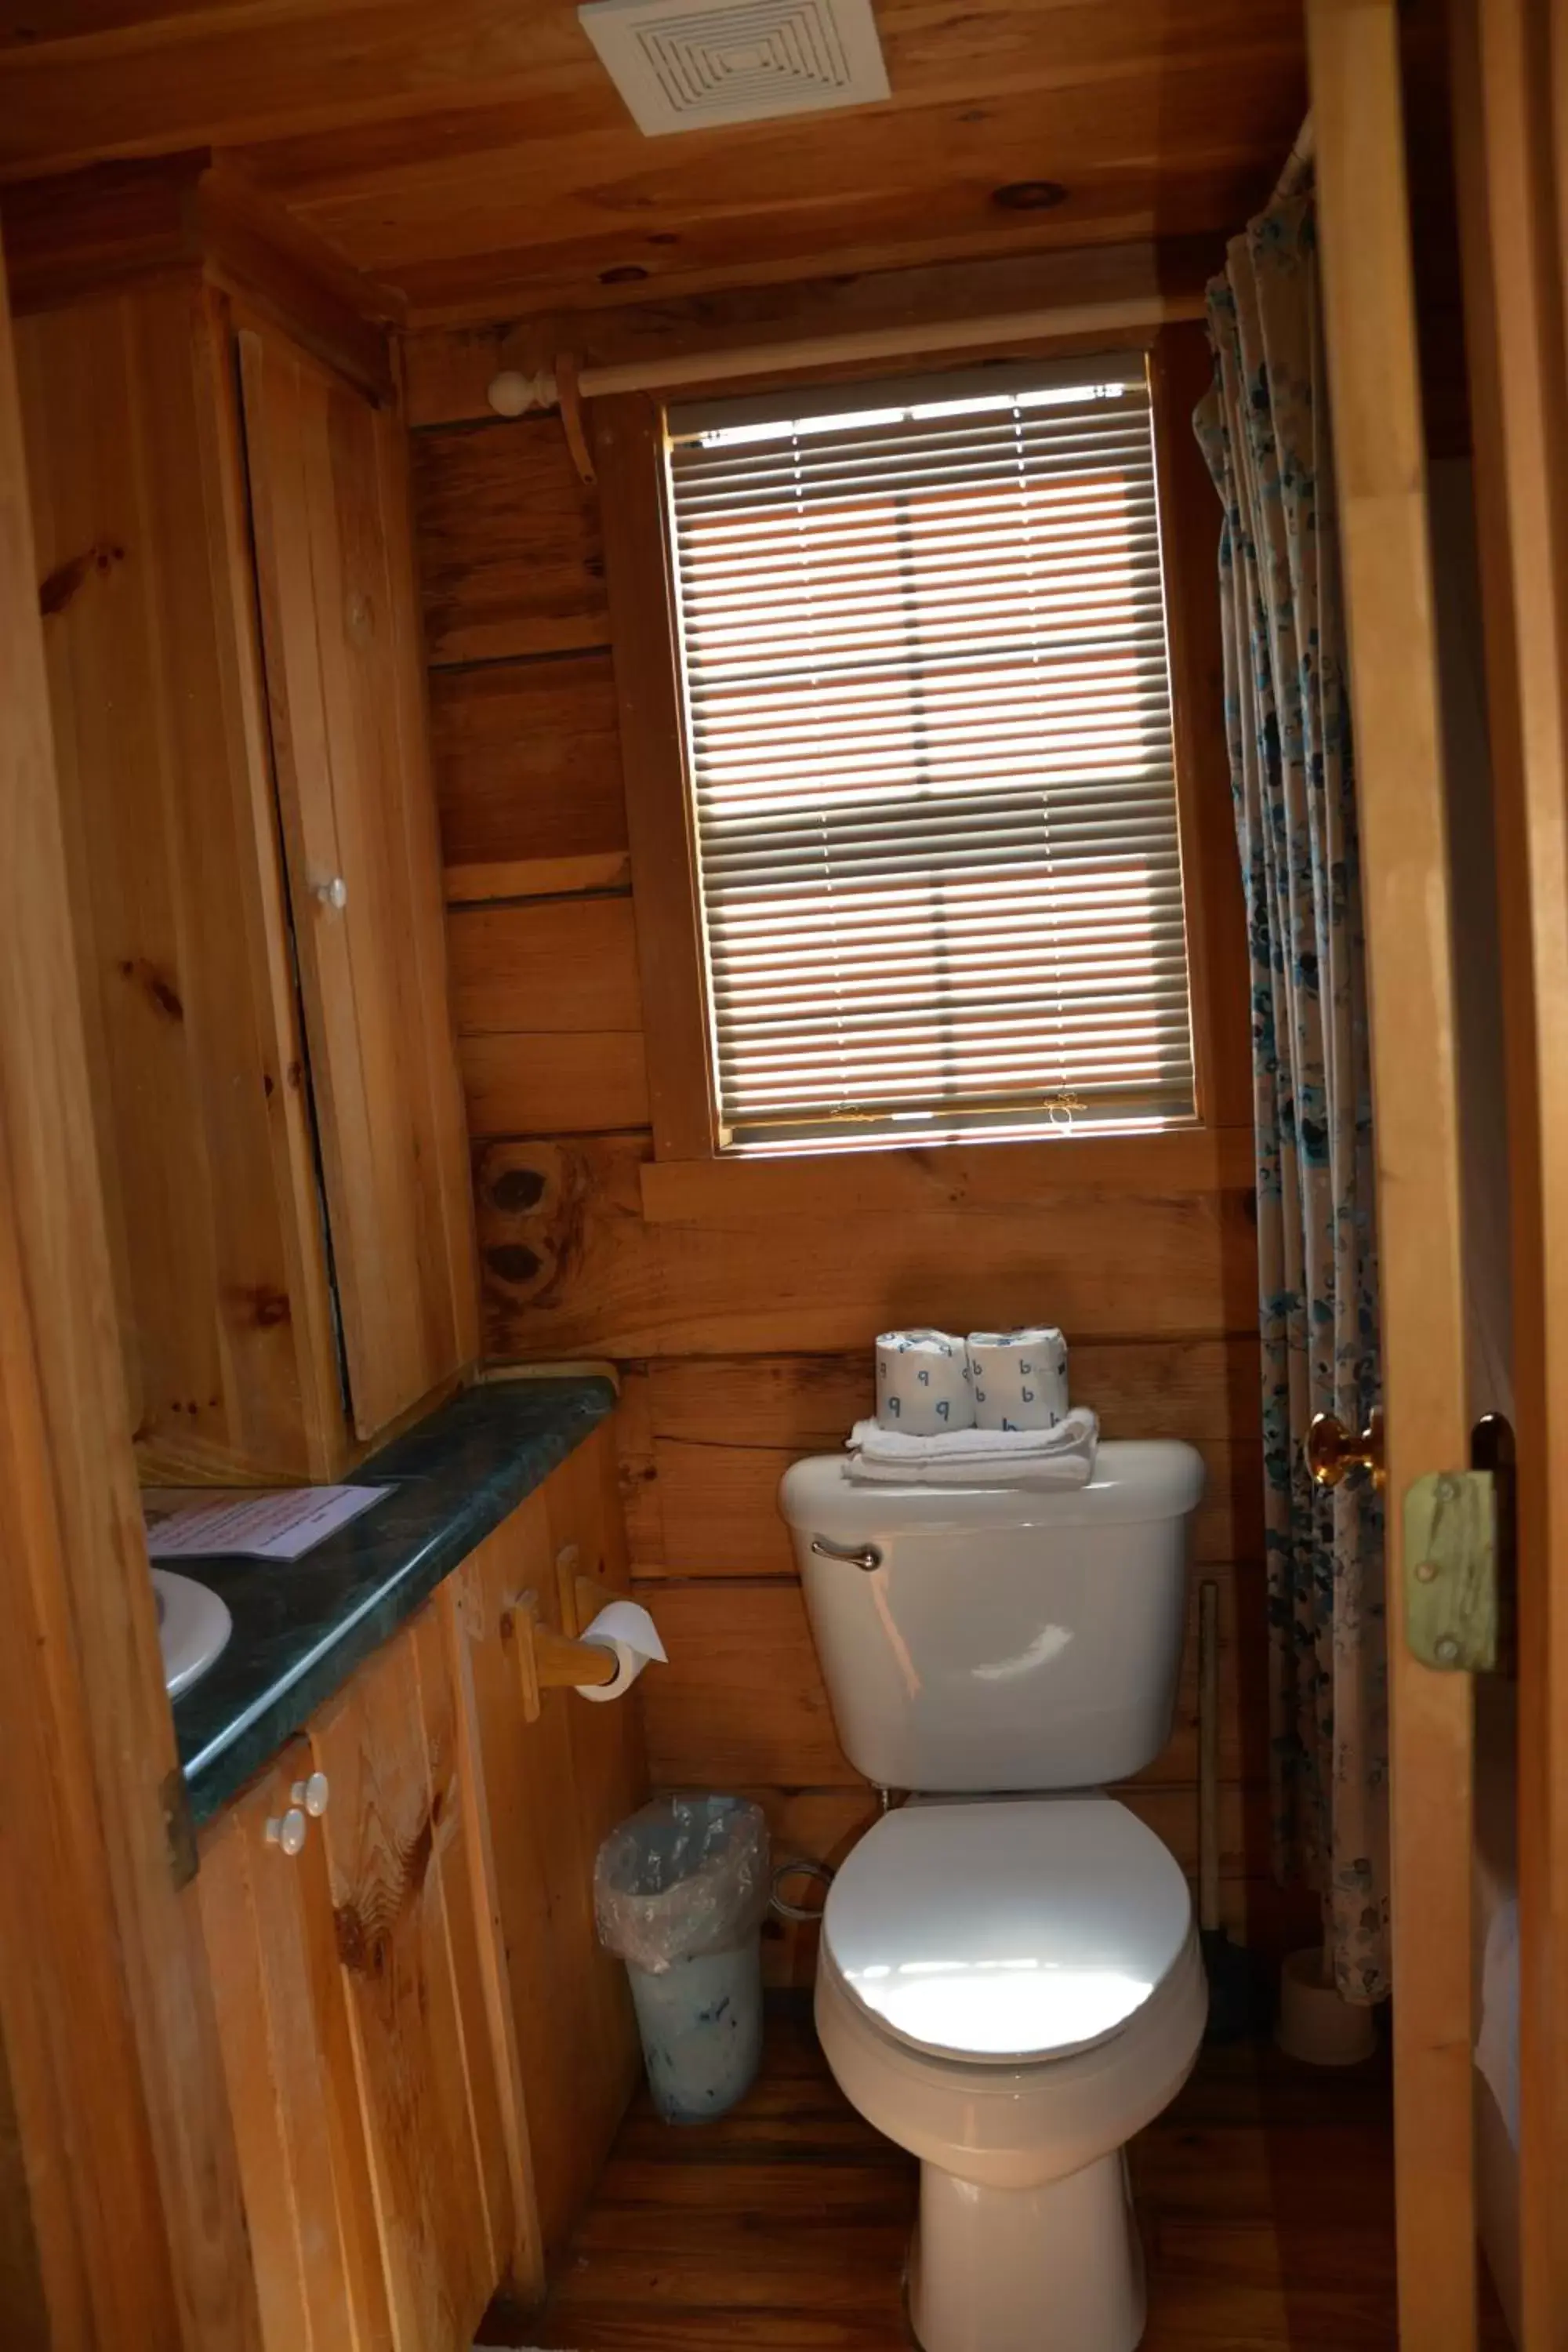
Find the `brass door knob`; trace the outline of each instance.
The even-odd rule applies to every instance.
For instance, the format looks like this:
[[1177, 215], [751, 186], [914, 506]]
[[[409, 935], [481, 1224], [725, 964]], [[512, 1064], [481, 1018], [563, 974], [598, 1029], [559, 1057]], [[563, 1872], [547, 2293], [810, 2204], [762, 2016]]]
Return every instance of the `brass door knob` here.
[[1313, 1417], [1305, 1443], [1306, 1462], [1315, 1484], [1324, 1487], [1337, 1487], [1351, 1471], [1360, 1469], [1370, 1472], [1374, 1487], [1382, 1487], [1386, 1476], [1384, 1444], [1384, 1418], [1381, 1407], [1372, 1408], [1367, 1427], [1357, 1436], [1349, 1433], [1336, 1416], [1323, 1412]]

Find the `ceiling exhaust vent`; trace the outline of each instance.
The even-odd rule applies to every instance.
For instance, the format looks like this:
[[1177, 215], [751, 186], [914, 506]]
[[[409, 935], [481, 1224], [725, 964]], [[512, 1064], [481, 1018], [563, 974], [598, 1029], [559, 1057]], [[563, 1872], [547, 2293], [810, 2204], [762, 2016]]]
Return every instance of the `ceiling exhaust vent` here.
[[886, 100], [891, 94], [869, 0], [593, 0], [577, 10], [581, 22], [642, 131], [650, 135]]

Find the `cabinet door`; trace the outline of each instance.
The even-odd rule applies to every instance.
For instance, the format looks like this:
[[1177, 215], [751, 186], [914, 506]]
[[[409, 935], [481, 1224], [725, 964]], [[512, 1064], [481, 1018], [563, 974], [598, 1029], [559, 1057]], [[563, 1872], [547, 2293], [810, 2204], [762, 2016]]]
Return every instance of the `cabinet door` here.
[[448, 1587], [461, 1638], [468, 1733], [483, 1783], [541, 2239], [546, 2251], [557, 2250], [584, 2209], [623, 2113], [640, 2065], [624, 1968], [597, 1946], [593, 1906], [593, 1863], [604, 1833], [641, 1801], [644, 1775], [637, 1694], [608, 1706], [586, 1705], [572, 1690], [545, 1691], [537, 1721], [525, 1720], [517, 1647], [518, 1598], [531, 1591], [546, 1625], [562, 1624], [560, 1557], [571, 1546], [584, 1572], [622, 1581], [623, 1564], [610, 1549], [602, 1483], [610, 1445], [604, 1431], [569, 1460], [479, 1547]]
[[478, 1353], [477, 1296], [463, 1108], [448, 1012], [438, 837], [427, 756], [422, 657], [408, 525], [405, 433], [401, 423], [269, 331], [243, 331], [238, 340], [268, 707], [353, 1420], [368, 1438]]
[[267, 1838], [267, 1824], [288, 1811], [291, 1784], [311, 1769], [302, 1744], [285, 1757], [265, 1781], [228, 1810], [205, 1841], [198, 1883], [267, 2352], [389, 2352], [391, 2338], [371, 2193], [371, 2179], [335, 1943], [321, 1827], [311, 1822], [303, 1850], [292, 1856]]
[[129, 292], [27, 319], [17, 336], [59, 786], [100, 1165], [110, 1230], [132, 1424], [149, 1470], [208, 1476], [330, 1477], [342, 1464], [345, 1433], [289, 942], [274, 797], [260, 705], [229, 331], [212, 297], [173, 286]]
[[372, 2170], [394, 2336], [399, 2352], [468, 2352], [476, 2326], [510, 2264], [517, 2211], [485, 1979], [489, 1916], [459, 1766], [452, 1681], [438, 1614], [428, 1607], [367, 1664], [310, 1727], [311, 1753], [331, 1781], [331, 1801], [323, 1823], [336, 1935]]

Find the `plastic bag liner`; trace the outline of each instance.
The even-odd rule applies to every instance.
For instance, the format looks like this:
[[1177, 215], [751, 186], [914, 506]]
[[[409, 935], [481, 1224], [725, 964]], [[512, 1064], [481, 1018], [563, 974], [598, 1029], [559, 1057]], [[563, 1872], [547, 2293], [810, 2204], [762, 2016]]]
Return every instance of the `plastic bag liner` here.
[[595, 1866], [595, 1912], [600, 1942], [635, 1968], [658, 1976], [680, 1960], [735, 1948], [757, 1931], [767, 1908], [770, 1892], [768, 1829], [762, 1809], [742, 1799], [720, 1794], [679, 1795], [652, 1802], [620, 1824], [601, 1844]]

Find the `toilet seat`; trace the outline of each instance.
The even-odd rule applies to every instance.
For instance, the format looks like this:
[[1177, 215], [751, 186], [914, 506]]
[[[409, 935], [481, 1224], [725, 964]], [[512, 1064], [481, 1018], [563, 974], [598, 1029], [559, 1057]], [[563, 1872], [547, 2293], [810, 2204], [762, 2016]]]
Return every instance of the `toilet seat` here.
[[1086, 2051], [1016, 2066], [934, 2056], [896, 2038], [849, 1992], [826, 1948], [818, 1959], [814, 2011], [821, 2045], [837, 2083], [858, 2113], [897, 2145], [962, 2179], [998, 2188], [1029, 2187], [1064, 2177], [1121, 2147], [1168, 2105], [1190, 2070], [1201, 2042], [1207, 2006], [1205, 1980], [1195, 1925], [1169, 1978], [1121, 2030]]
[[1185, 1877], [1167, 1848], [1124, 1806], [1100, 1794], [911, 1803], [880, 1819], [848, 1857], [833, 1883], [824, 1917], [825, 1959], [851, 2003], [883, 2034], [914, 2052], [969, 2067], [1032, 2067], [1074, 2057], [1121, 2034], [1171, 1977], [1192, 1940], [1192, 1903]]

